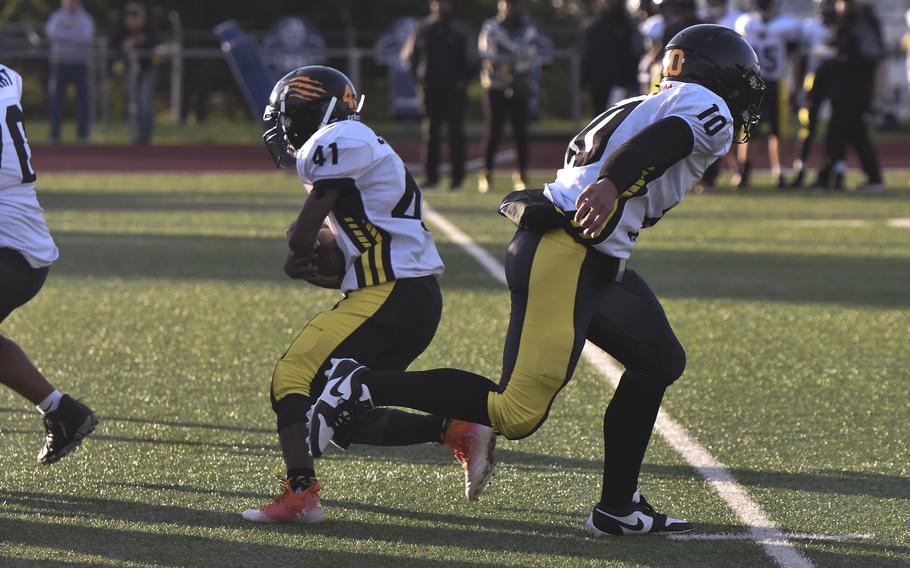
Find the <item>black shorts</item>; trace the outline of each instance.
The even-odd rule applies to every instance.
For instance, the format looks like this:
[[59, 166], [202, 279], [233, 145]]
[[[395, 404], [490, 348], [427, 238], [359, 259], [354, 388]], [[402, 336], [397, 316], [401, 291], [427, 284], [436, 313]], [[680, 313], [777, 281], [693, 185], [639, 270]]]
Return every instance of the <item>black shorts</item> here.
[[23, 305], [33, 298], [41, 289], [47, 276], [50, 267], [35, 268], [31, 267], [22, 255], [17, 251], [7, 248], [0, 248], [0, 322], [4, 321], [15, 309]]

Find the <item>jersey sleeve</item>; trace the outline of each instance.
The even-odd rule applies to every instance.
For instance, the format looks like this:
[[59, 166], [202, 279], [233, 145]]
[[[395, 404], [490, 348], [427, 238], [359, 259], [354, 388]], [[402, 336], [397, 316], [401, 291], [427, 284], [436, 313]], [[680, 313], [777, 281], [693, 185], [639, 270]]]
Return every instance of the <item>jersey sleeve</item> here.
[[358, 136], [348, 136], [330, 131], [307, 142], [297, 155], [297, 170], [302, 182], [316, 190], [322, 187], [336, 187], [356, 189], [356, 179], [374, 162], [374, 152], [370, 141]]
[[718, 96], [701, 86], [689, 84], [675, 88], [664, 104], [664, 117], [675, 116], [684, 120], [692, 130], [694, 141], [692, 153], [710, 157], [719, 158], [727, 154], [732, 144], [733, 136], [733, 121], [726, 103]]

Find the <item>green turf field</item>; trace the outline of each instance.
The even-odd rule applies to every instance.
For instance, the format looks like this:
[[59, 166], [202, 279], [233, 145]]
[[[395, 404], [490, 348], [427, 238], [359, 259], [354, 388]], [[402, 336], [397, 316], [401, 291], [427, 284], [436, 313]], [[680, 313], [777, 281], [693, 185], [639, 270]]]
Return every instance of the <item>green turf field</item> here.
[[[436, 447], [332, 449], [319, 464], [327, 522], [317, 526], [264, 526], [245, 523], [238, 512], [272, 500], [282, 468], [268, 392], [271, 367], [311, 315], [337, 301], [338, 294], [290, 281], [283, 276], [283, 231], [302, 199], [295, 176], [278, 174], [40, 175], [39, 193], [63, 255], [41, 294], [2, 325], [2, 333], [18, 341], [61, 388], [86, 399], [103, 419], [96, 433], [78, 452], [51, 468], [34, 465], [41, 439], [39, 414], [5, 388], [0, 395], [0, 566], [452, 566], [771, 566], [772, 560], [751, 540], [675, 541], [662, 537], [586, 540], [581, 524], [600, 493], [602, 414], [611, 389], [589, 364], [582, 363], [540, 432], [525, 441], [498, 444], [499, 472], [480, 503], [464, 502], [461, 471], [446, 452]], [[642, 237], [631, 265], [654, 287], [689, 354], [687, 374], [669, 390], [664, 407], [725, 466], [783, 532], [814, 535], [866, 535], [842, 541], [791, 540], [818, 567], [907, 566], [910, 561], [910, 366], [910, 189], [897, 189], [881, 196], [786, 194], [762, 189], [692, 196]], [[475, 262], [436, 232], [448, 269], [443, 282], [446, 309], [436, 341], [414, 367], [459, 366], [496, 377], [509, 307], [506, 293]], [[693, 520], [701, 534], [745, 533], [736, 516], [701, 477], [657, 435], [644, 464], [641, 489], [660, 510]], [[427, 201], [499, 258], [513, 230], [494, 210], [500, 195], [427, 193]], [[907, 176], [891, 176], [893, 187], [907, 188]]]

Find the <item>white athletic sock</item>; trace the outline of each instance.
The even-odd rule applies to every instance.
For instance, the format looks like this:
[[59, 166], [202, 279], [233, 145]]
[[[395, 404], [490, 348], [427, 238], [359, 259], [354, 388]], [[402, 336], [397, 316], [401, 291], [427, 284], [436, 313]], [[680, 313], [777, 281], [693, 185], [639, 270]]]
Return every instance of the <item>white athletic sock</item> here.
[[55, 389], [55, 390], [39, 403], [36, 407], [42, 414], [46, 414], [55, 410], [58, 408], [62, 395], [60, 391]]

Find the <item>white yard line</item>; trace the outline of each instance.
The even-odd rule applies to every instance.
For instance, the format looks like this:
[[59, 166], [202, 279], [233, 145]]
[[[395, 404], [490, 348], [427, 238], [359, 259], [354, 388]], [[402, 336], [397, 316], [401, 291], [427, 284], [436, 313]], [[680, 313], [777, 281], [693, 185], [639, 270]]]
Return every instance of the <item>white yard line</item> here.
[[[815, 542], [824, 541], [833, 542], [871, 540], [875, 536], [871, 534], [833, 534], [821, 533], [817, 534], [799, 533], [785, 533], [784, 536], [790, 540], [797, 540]], [[688, 533], [687, 534], [667, 535], [671, 540], [694, 541], [722, 541], [745, 540], [752, 540], [752, 536], [748, 533], [714, 533], [710, 534]]]
[[[743, 487], [738, 484], [729, 470], [688, 434], [684, 427], [662, 409], [656, 422], [656, 430], [718, 493], [748, 528], [747, 538], [760, 544], [766, 553], [784, 568], [812, 568], [813, 564], [795, 548], [786, 535], [767, 517], [758, 504], [751, 500]], [[495, 279], [505, 286], [506, 282], [504, 266], [479, 245], [469, 236], [424, 202], [424, 217], [437, 227], [454, 243], [470, 255]], [[621, 367], [611, 358], [588, 341], [582, 354], [615, 388], [622, 373]]]

